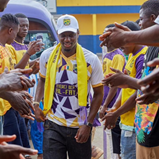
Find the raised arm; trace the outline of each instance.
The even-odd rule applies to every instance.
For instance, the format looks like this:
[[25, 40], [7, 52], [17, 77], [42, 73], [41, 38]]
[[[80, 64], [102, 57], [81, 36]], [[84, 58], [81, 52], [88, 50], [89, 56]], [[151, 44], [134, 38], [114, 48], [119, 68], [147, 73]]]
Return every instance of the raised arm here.
[[23, 68], [21, 69], [25, 68], [25, 67], [27, 64], [30, 57], [31, 56], [35, 54], [35, 53], [40, 51], [43, 47], [44, 44], [42, 43], [40, 43], [37, 41], [33, 42], [32, 42], [29, 47], [28, 50], [27, 52], [26, 50], [26, 52], [22, 58], [19, 62], [19, 63], [15, 65], [15, 68]]
[[110, 28], [107, 32], [100, 36], [100, 40], [103, 41], [102, 45], [111, 45], [117, 48], [126, 45], [137, 44], [141, 44], [151, 46], [159, 46], [159, 25], [157, 24], [143, 30], [137, 31], [129, 31], [125, 29], [125, 26], [123, 26], [117, 23], [115, 23], [116, 27], [112, 28]]

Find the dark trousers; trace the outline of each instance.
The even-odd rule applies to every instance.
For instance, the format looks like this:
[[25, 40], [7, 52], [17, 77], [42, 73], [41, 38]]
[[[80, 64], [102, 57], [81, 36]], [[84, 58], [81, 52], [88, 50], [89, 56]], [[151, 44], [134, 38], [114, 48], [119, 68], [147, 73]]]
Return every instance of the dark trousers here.
[[4, 116], [4, 117], [3, 134], [6, 135], [11, 135], [15, 134], [17, 136], [15, 140], [11, 142], [8, 143], [19, 145], [27, 148], [30, 148], [28, 135], [27, 132], [25, 123], [24, 118], [21, 117], [19, 113], [12, 108], [11, 109], [7, 111], [7, 112]]
[[47, 120], [44, 125], [43, 144], [43, 151], [44, 159], [67, 159], [67, 151], [68, 153], [69, 159], [91, 159], [91, 135], [86, 143], [77, 143], [75, 139], [75, 136], [77, 132], [78, 128], [72, 128], [68, 127], [60, 126], [56, 124], [51, 121]]
[[113, 149], [113, 153], [120, 154], [121, 150], [120, 149], [121, 133], [121, 130], [119, 126], [120, 121], [120, 117], [119, 117], [116, 123], [116, 126], [111, 130], [112, 134]]

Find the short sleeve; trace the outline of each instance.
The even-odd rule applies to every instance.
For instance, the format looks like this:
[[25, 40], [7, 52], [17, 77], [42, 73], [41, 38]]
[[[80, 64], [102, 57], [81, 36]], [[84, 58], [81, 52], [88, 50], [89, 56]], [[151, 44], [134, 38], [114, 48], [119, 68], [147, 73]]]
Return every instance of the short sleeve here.
[[98, 57], [96, 55], [96, 57], [93, 64], [92, 69], [91, 80], [90, 78], [93, 89], [95, 87], [101, 86], [102, 85], [103, 75], [102, 66], [100, 61]]
[[[111, 67], [115, 69], [117, 69], [121, 71], [123, 71], [123, 70], [125, 63], [125, 59], [122, 55], [118, 54], [119, 55], [115, 55], [112, 61], [112, 66]], [[115, 72], [111, 72], [109, 73], [113, 73]]]
[[3, 73], [4, 69], [3, 62], [4, 58], [1, 50], [0, 51], [0, 74]]
[[8, 43], [6, 46], [8, 49], [11, 55], [12, 61], [13, 64], [14, 62], [14, 65], [17, 64], [17, 59], [16, 55], [17, 57], [16, 51], [12, 45], [8, 45]]
[[7, 47], [3, 48], [5, 47], [0, 47], [0, 74], [4, 72], [5, 67], [9, 68], [7, 69], [9, 70], [14, 69], [14, 64], [15, 64], [14, 60], [13, 60], [10, 52], [8, 48]]
[[136, 70], [136, 78], [139, 79], [140, 79], [142, 75], [142, 71], [144, 60], [144, 56], [142, 53], [136, 60], [135, 64]]
[[4, 115], [4, 110], [5, 104], [4, 106], [4, 101], [1, 97], [0, 99], [0, 116]]

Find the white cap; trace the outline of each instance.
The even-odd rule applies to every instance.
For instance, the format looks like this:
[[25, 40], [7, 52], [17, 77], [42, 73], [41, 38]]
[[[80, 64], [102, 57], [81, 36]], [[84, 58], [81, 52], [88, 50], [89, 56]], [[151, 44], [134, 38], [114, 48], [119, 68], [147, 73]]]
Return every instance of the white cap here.
[[58, 18], [57, 23], [57, 30], [58, 34], [60, 34], [64, 32], [69, 31], [76, 33], [77, 33], [77, 31], [79, 28], [78, 22], [76, 18], [73, 16], [67, 14], [65, 15], [64, 15]]

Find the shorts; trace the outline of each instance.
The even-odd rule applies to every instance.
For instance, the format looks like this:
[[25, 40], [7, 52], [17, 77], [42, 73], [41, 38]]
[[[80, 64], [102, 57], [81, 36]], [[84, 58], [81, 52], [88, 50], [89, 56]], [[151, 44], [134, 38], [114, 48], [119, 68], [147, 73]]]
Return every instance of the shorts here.
[[112, 136], [113, 149], [113, 153], [120, 154], [121, 151], [120, 148], [121, 132], [121, 130], [119, 126], [120, 119], [119, 117], [116, 123], [116, 126], [111, 130]]

